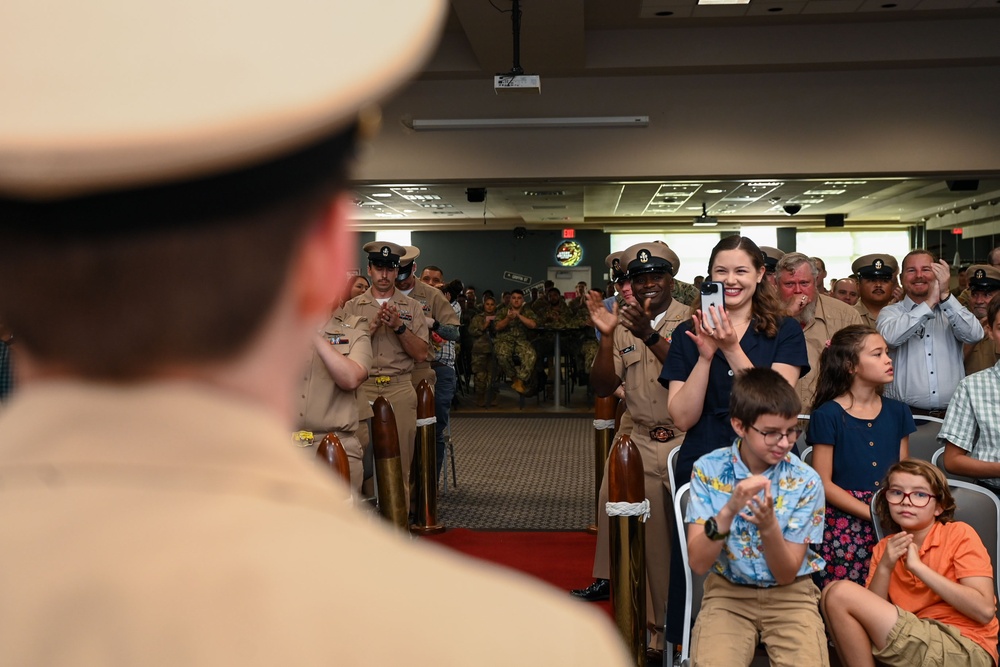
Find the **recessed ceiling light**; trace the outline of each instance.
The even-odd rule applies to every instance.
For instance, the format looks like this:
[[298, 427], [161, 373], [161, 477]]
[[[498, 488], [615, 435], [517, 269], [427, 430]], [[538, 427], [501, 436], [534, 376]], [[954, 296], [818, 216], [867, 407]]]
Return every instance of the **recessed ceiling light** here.
[[824, 182], [824, 186], [842, 186], [859, 185], [863, 185], [868, 182], [864, 180], [844, 180], [842, 181], [828, 181]]
[[843, 194], [846, 191], [842, 189], [816, 189], [814, 190], [810, 190], [803, 193], [805, 195], [819, 195], [826, 196]]
[[726, 192], [726, 190], [720, 189], [709, 189], [705, 191], [708, 194], [720, 194]]
[[379, 198], [391, 198], [393, 194], [389, 193], [373, 193], [371, 196]]

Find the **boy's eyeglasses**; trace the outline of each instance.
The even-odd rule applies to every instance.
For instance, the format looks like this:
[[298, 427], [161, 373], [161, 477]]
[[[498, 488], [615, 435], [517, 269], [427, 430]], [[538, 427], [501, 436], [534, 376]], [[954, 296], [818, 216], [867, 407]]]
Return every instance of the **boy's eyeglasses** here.
[[803, 432], [803, 430], [798, 428], [792, 428], [786, 434], [779, 431], [773, 431], [765, 432], [751, 425], [750, 428], [759, 433], [763, 436], [765, 444], [769, 446], [773, 446], [779, 444], [782, 438], [786, 438], [789, 443], [794, 444]]
[[936, 495], [930, 494], [925, 492], [917, 491], [906, 493], [899, 489], [889, 488], [885, 493], [886, 499], [889, 504], [898, 505], [902, 503], [904, 499], [908, 499], [911, 505], [915, 507], [920, 508], [927, 506], [932, 498], [937, 499]]

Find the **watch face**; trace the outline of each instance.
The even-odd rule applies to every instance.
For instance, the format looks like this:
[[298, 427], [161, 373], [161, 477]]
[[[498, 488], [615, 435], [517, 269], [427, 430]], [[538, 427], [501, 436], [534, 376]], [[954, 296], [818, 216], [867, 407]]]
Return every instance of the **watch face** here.
[[714, 540], [718, 537], [718, 529], [716, 521], [714, 517], [712, 517], [705, 521], [704, 527], [706, 535], [711, 539]]

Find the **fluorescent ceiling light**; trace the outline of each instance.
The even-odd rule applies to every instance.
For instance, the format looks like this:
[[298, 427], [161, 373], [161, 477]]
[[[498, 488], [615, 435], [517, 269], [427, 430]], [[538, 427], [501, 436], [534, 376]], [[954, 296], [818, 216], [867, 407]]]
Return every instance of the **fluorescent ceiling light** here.
[[707, 220], [705, 221], [698, 221], [693, 223], [693, 227], [714, 227], [718, 225], [718, 220]]
[[417, 131], [460, 130], [504, 129], [561, 129], [589, 128], [630, 127], [647, 127], [649, 123], [649, 116], [603, 116], [599, 117], [484, 118], [462, 119], [415, 119], [405, 124]]

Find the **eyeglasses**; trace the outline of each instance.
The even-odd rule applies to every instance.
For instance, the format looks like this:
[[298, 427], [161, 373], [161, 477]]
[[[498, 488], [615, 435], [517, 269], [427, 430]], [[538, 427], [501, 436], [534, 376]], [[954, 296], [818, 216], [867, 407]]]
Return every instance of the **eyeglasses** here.
[[763, 436], [765, 444], [769, 446], [773, 446], [779, 444], [782, 438], [786, 438], [789, 443], [794, 443], [804, 431], [798, 428], [792, 428], [786, 433], [775, 431], [765, 432], [751, 425], [750, 428], [759, 433]]
[[889, 504], [898, 505], [902, 503], [904, 499], [908, 499], [910, 503], [914, 507], [921, 508], [927, 506], [932, 498], [937, 499], [936, 495], [920, 491], [916, 491], [907, 493], [895, 488], [891, 488], [885, 491], [886, 500]]

